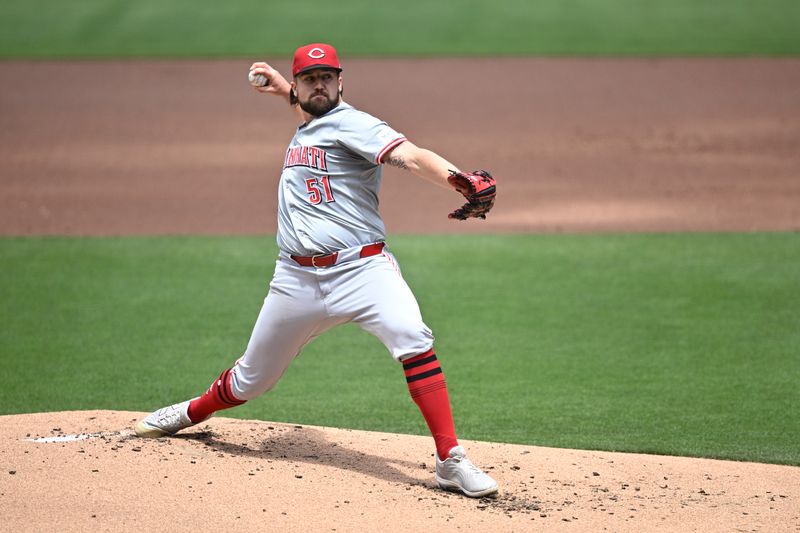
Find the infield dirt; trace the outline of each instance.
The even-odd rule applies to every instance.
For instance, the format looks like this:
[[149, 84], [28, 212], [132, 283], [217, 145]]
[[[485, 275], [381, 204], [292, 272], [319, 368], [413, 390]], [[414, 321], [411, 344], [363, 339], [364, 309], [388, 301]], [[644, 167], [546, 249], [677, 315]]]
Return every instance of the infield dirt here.
[[[385, 174], [380, 205], [390, 233], [534, 231], [763, 231], [800, 229], [800, 59], [611, 60], [607, 59], [488, 59], [346, 61], [343, 93], [350, 104], [381, 117], [416, 144], [433, 149], [464, 169], [488, 168], [499, 180], [496, 208], [484, 223], [455, 223], [445, 215], [460, 204], [460, 196], [390, 167]], [[296, 125], [282, 100], [254, 92], [246, 80], [250, 61], [102, 61], [96, 62], [4, 62], [0, 71], [0, 235], [64, 234], [100, 235], [199, 233], [226, 234], [275, 232], [277, 182], [285, 151]], [[273, 63], [286, 73], [286, 61]]]
[[[498, 530], [503, 531], [800, 531], [800, 468], [794, 467], [474, 442], [466, 442], [470, 456], [501, 482], [499, 498], [473, 501], [434, 488], [431, 438], [216, 418], [179, 438], [150, 441], [132, 437], [130, 427], [142, 414], [99, 411], [0, 416], [0, 514], [8, 531], [49, 531], [234, 528], [238, 531]], [[417, 144], [431, 148], [465, 168], [489, 168], [499, 178], [497, 206], [485, 222], [456, 223], [445, 219], [461, 198], [394, 169], [386, 169], [381, 203], [389, 233], [465, 232], [788, 231], [800, 230], [800, 59], [667, 60], [487, 59], [346, 61], [345, 96], [354, 105], [383, 118]], [[98, 61], [94, 62], [4, 62], [0, 71], [0, 235], [250, 234], [275, 232], [277, 177], [294, 125], [283, 103], [256, 93], [246, 84], [249, 61]]]

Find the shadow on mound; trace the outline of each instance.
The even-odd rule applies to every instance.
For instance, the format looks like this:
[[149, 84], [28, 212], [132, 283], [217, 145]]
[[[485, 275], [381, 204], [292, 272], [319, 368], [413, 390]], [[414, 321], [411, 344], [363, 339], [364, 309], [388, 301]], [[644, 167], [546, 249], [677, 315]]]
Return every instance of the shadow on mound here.
[[[296, 426], [290, 429], [276, 428], [268, 426], [266, 439], [261, 435], [253, 435], [256, 441], [252, 444], [240, 444], [232, 442], [230, 436], [209, 430], [179, 434], [171, 438], [197, 441], [202, 443], [213, 451], [233, 455], [293, 463], [302, 463], [327, 466], [354, 472], [382, 480], [416, 486], [427, 486], [424, 480], [430, 477], [428, 464], [361, 452], [327, 440], [323, 432], [318, 429]], [[398, 467], [408, 470], [417, 471], [424, 477], [415, 478], [402, 471]]]

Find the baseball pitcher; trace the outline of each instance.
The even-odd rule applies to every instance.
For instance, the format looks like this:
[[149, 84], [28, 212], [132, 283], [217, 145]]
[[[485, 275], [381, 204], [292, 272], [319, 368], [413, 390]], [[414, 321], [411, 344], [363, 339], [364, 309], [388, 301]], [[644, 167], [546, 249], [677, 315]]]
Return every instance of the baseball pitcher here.
[[417, 301], [402, 276], [396, 260], [386, 245], [384, 225], [377, 206], [383, 164], [389, 164], [453, 189], [465, 196], [466, 202], [448, 215], [454, 219], [484, 218], [494, 204], [496, 184], [489, 171], [464, 172], [432, 151], [418, 147], [383, 121], [354, 108], [342, 99], [343, 72], [336, 50], [329, 44], [315, 43], [298, 48], [293, 57], [291, 83], [265, 62], [253, 63], [249, 73], [251, 84], [261, 93], [285, 98], [301, 123], [286, 151], [278, 189], [278, 257], [273, 278], [244, 354], [199, 397], [159, 409], [137, 424], [134, 431], [141, 437], [165, 437], [210, 418], [217, 411], [240, 405], [272, 389], [292, 361], [310, 341], [336, 325], [353, 322], [380, 339], [394, 359], [402, 364], [410, 393], [423, 415], [436, 445], [436, 479], [439, 486], [475, 498], [497, 492], [497, 482], [470, 462], [463, 447], [458, 444], [443, 372], [433, 349], [434, 337], [422, 318]]

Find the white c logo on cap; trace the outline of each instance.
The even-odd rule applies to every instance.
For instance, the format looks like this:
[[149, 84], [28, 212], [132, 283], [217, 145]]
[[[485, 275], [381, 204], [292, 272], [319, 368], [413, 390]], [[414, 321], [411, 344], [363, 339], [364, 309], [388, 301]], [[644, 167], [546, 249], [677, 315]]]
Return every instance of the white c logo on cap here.
[[325, 53], [321, 48], [317, 47], [315, 47], [308, 52], [308, 56], [312, 58], [313, 59], [320, 59], [324, 57], [325, 57]]

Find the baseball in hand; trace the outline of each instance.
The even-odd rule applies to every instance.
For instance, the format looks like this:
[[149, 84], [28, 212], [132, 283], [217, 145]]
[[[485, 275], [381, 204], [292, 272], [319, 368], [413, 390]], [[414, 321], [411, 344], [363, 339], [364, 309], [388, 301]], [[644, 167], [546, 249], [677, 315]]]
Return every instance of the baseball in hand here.
[[252, 86], [257, 87], [262, 87], [268, 85], [268, 80], [265, 75], [257, 73], [250, 71], [248, 76], [249, 82]]

